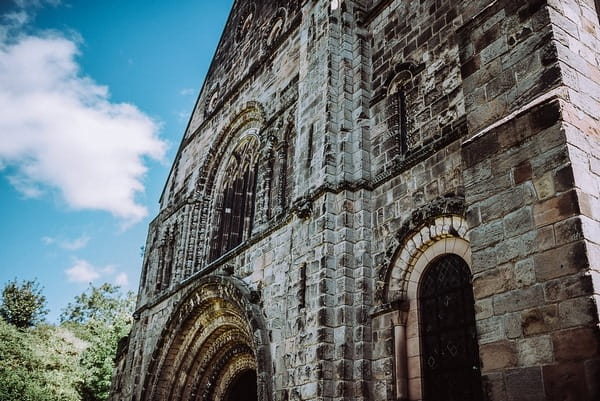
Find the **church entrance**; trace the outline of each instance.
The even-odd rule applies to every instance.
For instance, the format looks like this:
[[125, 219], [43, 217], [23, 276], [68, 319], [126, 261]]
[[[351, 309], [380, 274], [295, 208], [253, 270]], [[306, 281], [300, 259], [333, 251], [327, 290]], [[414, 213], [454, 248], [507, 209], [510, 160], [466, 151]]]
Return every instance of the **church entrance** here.
[[258, 401], [257, 392], [258, 394], [257, 383], [257, 378], [256, 371], [252, 370], [248, 370], [241, 373], [230, 386], [224, 399], [224, 401]]
[[[193, 289], [172, 313], [172, 318], [165, 328], [154, 359], [155, 367], [151, 365], [149, 371], [157, 374], [147, 376], [142, 393], [142, 401], [168, 400], [175, 401], [270, 401], [269, 384], [270, 376], [267, 370], [260, 371], [259, 367], [268, 365], [268, 354], [262, 344], [267, 344], [266, 338], [257, 323], [258, 319], [250, 316], [259, 316], [254, 304], [248, 304], [244, 293], [227, 278], [221, 277], [210, 277], [203, 279], [204, 283]], [[262, 350], [259, 357], [257, 350]]]
[[447, 254], [433, 261], [424, 273], [419, 291], [422, 345], [422, 362], [424, 377], [423, 388], [426, 401], [482, 401], [480, 366], [475, 320], [474, 300], [469, 267], [463, 259], [453, 254]]

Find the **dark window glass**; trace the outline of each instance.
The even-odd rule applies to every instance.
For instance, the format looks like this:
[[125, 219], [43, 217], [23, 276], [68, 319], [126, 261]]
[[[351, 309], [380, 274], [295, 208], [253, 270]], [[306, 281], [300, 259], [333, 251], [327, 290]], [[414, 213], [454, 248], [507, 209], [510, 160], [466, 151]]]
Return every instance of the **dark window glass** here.
[[456, 255], [450, 254], [436, 259], [427, 269], [423, 276], [419, 290], [420, 306], [420, 330], [422, 350], [423, 381], [424, 399], [428, 401], [482, 401], [480, 365], [475, 320], [474, 302], [470, 271], [465, 261]]
[[257, 163], [255, 156], [257, 148], [257, 140], [252, 137], [240, 145], [232, 155], [225, 170], [220, 193], [220, 204], [218, 208], [218, 227], [213, 237], [211, 248], [211, 260], [215, 259], [234, 248], [248, 238], [251, 232], [254, 215], [254, 207], [256, 187]]
[[403, 88], [397, 88], [395, 92], [391, 93], [388, 97], [388, 111], [389, 125], [401, 153], [404, 155], [408, 152], [408, 125], [406, 105], [406, 96]]

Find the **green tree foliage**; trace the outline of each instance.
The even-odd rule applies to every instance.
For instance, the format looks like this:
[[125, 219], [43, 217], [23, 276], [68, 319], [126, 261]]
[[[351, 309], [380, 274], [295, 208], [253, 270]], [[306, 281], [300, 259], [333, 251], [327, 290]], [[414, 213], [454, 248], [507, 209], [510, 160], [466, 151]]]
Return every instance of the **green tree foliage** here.
[[125, 294], [121, 294], [120, 287], [112, 285], [107, 282], [98, 287], [91, 286], [83, 293], [75, 298], [74, 302], [68, 304], [61, 314], [60, 318], [61, 322], [66, 322], [77, 323], [83, 325], [93, 324], [98, 322], [110, 325], [126, 321], [130, 322], [131, 316], [135, 303], [134, 293], [130, 291]]
[[80, 337], [89, 341], [90, 345], [82, 354], [80, 363], [84, 371], [84, 375], [78, 389], [83, 401], [100, 401], [108, 398], [114, 365], [114, 359], [119, 340], [128, 334], [130, 327], [135, 300], [133, 292], [122, 294], [117, 286], [106, 283], [98, 287], [90, 286], [87, 291], [76, 297], [74, 302], [69, 304], [61, 315], [61, 321], [63, 325], [76, 331]]
[[7, 283], [2, 290], [2, 303], [0, 306], [0, 316], [7, 322], [19, 328], [31, 327], [43, 319], [47, 313], [45, 296], [44, 296], [37, 280], [26, 280], [19, 284], [16, 279]]
[[76, 388], [81, 381], [82, 369], [79, 364], [80, 354], [87, 344], [80, 340], [69, 330], [52, 326], [43, 325], [25, 330], [17, 328], [13, 325], [0, 320], [0, 400], [5, 401], [74, 401], [81, 400]]
[[[3, 294], [2, 310], [4, 319], [0, 319], [0, 401], [104, 401], [108, 398], [118, 341], [128, 334], [134, 303], [134, 295], [130, 292], [123, 294], [118, 287], [107, 284], [96, 287], [92, 286], [73, 300], [62, 313], [60, 326], [41, 324], [37, 323], [43, 314], [45, 301], [38, 284], [34, 281], [26, 281], [19, 285], [15, 280], [6, 285]], [[14, 311], [31, 310], [18, 305], [24, 305], [19, 296], [26, 293], [30, 304], [39, 305], [30, 319], [10, 319], [4, 316], [4, 310], [11, 310], [9, 317], [18, 316]], [[4, 306], [10, 304], [13, 310]]]

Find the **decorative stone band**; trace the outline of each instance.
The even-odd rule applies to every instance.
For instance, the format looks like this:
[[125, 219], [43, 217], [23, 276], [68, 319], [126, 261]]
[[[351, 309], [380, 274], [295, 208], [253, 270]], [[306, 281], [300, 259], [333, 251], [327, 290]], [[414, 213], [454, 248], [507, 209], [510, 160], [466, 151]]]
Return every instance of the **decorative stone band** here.
[[466, 261], [466, 263], [471, 267], [471, 249], [469, 243], [463, 238], [450, 237], [441, 239], [436, 241], [430, 246], [426, 248], [420, 253], [416, 253], [407, 264], [407, 272], [402, 282], [403, 288], [391, 288], [395, 293], [402, 292], [406, 293], [408, 299], [416, 299], [420, 279], [425, 269], [435, 258], [445, 254], [456, 254]]

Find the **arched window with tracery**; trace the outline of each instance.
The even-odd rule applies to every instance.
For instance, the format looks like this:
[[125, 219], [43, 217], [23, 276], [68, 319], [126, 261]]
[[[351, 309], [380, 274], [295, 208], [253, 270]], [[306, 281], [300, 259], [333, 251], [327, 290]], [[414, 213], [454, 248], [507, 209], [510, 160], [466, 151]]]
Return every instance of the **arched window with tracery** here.
[[229, 157], [223, 170], [218, 194], [216, 210], [217, 214], [216, 227], [211, 243], [210, 259], [213, 260], [234, 248], [248, 238], [251, 232], [254, 215], [256, 187], [257, 165], [257, 156], [259, 148], [259, 143], [256, 135], [247, 135], [238, 145]]

